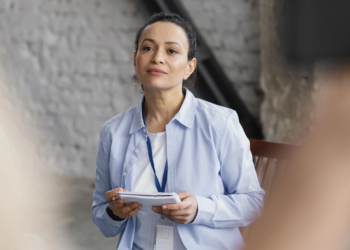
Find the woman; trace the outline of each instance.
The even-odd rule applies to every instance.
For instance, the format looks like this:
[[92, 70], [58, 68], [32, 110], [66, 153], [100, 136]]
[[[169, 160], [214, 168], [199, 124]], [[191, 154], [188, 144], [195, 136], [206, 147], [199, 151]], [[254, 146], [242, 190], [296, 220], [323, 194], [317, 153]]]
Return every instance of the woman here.
[[[157, 242], [157, 229], [159, 225], [165, 225], [169, 227], [171, 249], [238, 249], [244, 244], [238, 228], [251, 223], [261, 211], [264, 191], [260, 188], [254, 168], [249, 147], [249, 143], [239, 123], [236, 113], [232, 110], [212, 104], [194, 97], [192, 93], [182, 86], [194, 83], [196, 63], [196, 37], [190, 25], [178, 15], [158, 13], [152, 16], [136, 35], [134, 58], [136, 76], [144, 92], [144, 96], [138, 105], [107, 121], [102, 128], [97, 156], [97, 165], [92, 218], [106, 237], [113, 237], [120, 233], [118, 249], [154, 249]], [[137, 192], [155, 192], [159, 191], [176, 192], [182, 201], [178, 204], [167, 204], [160, 207], [153, 207], [155, 214], [143, 213], [138, 203], [127, 205], [116, 195], [124, 189]]]

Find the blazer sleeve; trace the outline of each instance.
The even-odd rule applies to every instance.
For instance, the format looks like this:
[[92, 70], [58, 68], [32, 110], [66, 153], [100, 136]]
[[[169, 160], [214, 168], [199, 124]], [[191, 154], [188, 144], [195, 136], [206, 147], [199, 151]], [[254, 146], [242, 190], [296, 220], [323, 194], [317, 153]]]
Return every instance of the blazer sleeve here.
[[196, 196], [198, 204], [198, 211], [195, 220], [191, 223], [205, 225], [209, 227], [218, 228], [244, 227], [251, 223], [262, 213], [264, 190], [260, 187], [254, 166], [250, 149], [250, 144], [239, 122], [236, 112], [233, 112], [228, 118], [222, 130], [220, 138], [217, 144], [217, 150], [218, 156], [221, 166], [221, 176], [224, 184], [226, 195], [212, 195], [209, 197]]

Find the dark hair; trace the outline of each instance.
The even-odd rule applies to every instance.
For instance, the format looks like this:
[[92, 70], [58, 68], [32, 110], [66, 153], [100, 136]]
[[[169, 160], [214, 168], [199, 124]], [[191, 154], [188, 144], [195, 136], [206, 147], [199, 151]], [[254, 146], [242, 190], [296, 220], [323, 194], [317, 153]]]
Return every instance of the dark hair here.
[[[144, 30], [147, 26], [152, 24], [156, 22], [170, 22], [182, 27], [185, 32], [188, 39], [189, 45], [188, 57], [188, 61], [192, 60], [195, 56], [197, 48], [196, 35], [190, 23], [177, 14], [171, 13], [164, 13], [160, 12], [162, 13], [157, 13], [152, 15], [145, 23], [136, 34], [135, 44], [135, 52], [138, 52], [138, 47], [139, 39]], [[183, 82], [183, 86], [188, 87], [192, 87], [195, 82], [197, 77], [196, 73], [197, 69], [195, 69], [193, 73], [185, 80]], [[135, 72], [132, 78], [133, 81], [138, 82], [137, 76]]]

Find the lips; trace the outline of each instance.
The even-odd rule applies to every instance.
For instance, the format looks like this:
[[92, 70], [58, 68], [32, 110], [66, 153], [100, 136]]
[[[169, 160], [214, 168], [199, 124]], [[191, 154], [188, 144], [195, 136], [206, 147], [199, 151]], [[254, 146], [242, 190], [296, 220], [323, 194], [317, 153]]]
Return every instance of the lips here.
[[166, 74], [163, 70], [155, 68], [151, 68], [153, 69], [148, 69], [150, 70], [146, 71], [152, 75], [157, 75], [155, 76], [159, 75], [163, 75]]

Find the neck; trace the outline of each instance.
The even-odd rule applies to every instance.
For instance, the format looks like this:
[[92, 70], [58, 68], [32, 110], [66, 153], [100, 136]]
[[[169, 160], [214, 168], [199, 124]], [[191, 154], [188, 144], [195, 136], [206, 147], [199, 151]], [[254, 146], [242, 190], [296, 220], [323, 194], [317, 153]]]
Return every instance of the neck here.
[[151, 90], [144, 87], [145, 101], [145, 117], [147, 129], [151, 133], [163, 132], [167, 123], [174, 117], [179, 110], [184, 100], [185, 96], [182, 92], [182, 88], [176, 88], [164, 91], [165, 90]]

